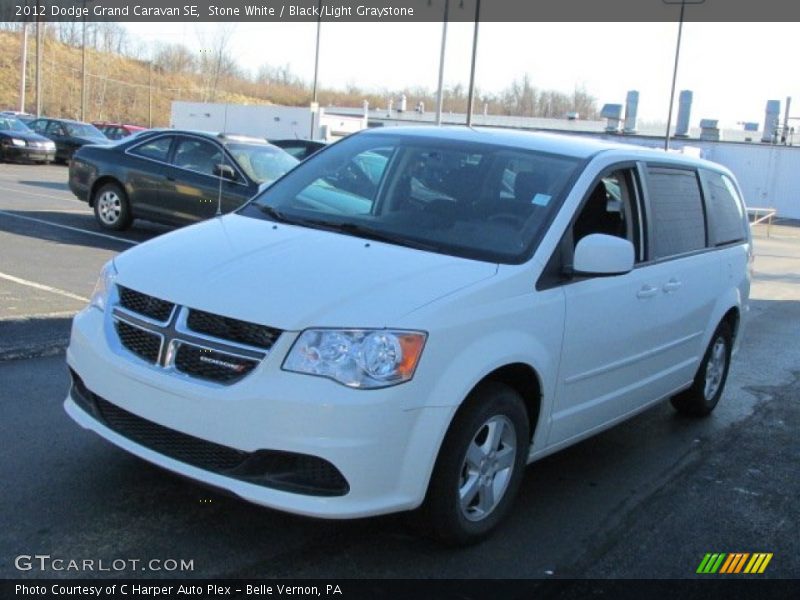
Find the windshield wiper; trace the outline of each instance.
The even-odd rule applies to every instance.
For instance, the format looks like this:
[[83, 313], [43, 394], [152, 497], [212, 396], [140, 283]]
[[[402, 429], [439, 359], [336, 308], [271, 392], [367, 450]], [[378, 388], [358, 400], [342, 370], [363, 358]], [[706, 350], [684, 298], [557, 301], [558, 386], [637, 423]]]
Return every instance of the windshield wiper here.
[[320, 223], [326, 229], [368, 239], [412, 248], [437, 252], [441, 251], [440, 247], [433, 244], [410, 239], [404, 236], [370, 228], [353, 222], [345, 222], [343, 223]]
[[400, 235], [377, 230], [352, 222], [336, 223], [320, 220], [288, 216], [272, 206], [266, 205], [258, 205], [258, 209], [272, 220], [283, 223], [350, 235], [363, 238], [417, 249], [435, 252], [441, 252], [441, 248], [433, 244], [406, 238]]
[[288, 217], [283, 213], [277, 209], [272, 206], [266, 205], [258, 205], [259, 210], [268, 216], [272, 220], [278, 222], [290, 224], [296, 224], [297, 222], [293, 220]]

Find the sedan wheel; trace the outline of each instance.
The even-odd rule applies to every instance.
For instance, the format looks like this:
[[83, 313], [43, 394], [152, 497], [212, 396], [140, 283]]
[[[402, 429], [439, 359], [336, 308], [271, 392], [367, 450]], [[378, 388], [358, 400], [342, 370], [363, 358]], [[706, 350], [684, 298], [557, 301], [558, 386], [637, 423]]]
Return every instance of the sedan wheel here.
[[116, 184], [110, 183], [101, 187], [96, 193], [94, 197], [94, 210], [95, 216], [99, 224], [104, 228], [114, 230], [120, 230], [127, 229], [130, 225], [132, 220], [128, 200], [123, 190]]

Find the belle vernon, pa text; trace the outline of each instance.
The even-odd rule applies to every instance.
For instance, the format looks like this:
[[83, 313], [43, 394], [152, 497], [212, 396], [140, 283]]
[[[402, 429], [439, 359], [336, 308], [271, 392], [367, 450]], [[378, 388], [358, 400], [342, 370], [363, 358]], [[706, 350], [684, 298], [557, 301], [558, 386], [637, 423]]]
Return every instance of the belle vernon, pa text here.
[[342, 595], [343, 591], [339, 585], [334, 584], [301, 586], [280, 584], [270, 584], [248, 585], [237, 588], [215, 584], [201, 585], [168, 585], [160, 586], [133, 584], [86, 585], [53, 584], [48, 586], [17, 584], [14, 591], [17, 596], [43, 596], [49, 594], [60, 596], [94, 596], [98, 597], [119, 595], [151, 596], [156, 597], [178, 595], [203, 597], [207, 595], [221, 596], [244, 593], [248, 596], [326, 596]]

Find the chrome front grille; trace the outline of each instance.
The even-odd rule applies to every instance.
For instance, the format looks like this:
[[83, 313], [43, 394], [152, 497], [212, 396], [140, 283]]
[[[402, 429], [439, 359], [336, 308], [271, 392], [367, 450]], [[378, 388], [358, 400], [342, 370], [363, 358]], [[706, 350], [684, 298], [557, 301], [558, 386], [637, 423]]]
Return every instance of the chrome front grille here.
[[144, 360], [152, 364], [156, 364], [160, 354], [162, 338], [159, 334], [138, 327], [120, 319], [115, 319], [115, 329], [123, 346]]
[[122, 348], [139, 359], [175, 375], [199, 379], [223, 385], [230, 385], [242, 379], [255, 369], [266, 356], [281, 332], [277, 329], [181, 306], [117, 285], [119, 299], [112, 309], [115, 332]]
[[194, 309], [190, 309], [186, 322], [189, 329], [195, 332], [220, 338], [242, 344], [258, 347], [270, 348], [282, 331], [276, 329]]
[[135, 313], [160, 322], [164, 322], [168, 321], [174, 309], [175, 304], [136, 291], [122, 286], [117, 286], [119, 294], [119, 303], [122, 307]]

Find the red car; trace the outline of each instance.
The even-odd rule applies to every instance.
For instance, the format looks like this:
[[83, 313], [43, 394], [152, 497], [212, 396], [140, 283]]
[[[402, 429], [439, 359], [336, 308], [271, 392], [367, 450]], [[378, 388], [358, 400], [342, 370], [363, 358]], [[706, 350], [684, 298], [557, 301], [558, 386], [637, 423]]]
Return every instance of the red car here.
[[110, 140], [118, 140], [129, 136], [135, 133], [146, 130], [147, 128], [139, 126], [126, 124], [103, 122], [93, 122], [92, 124], [106, 135]]

